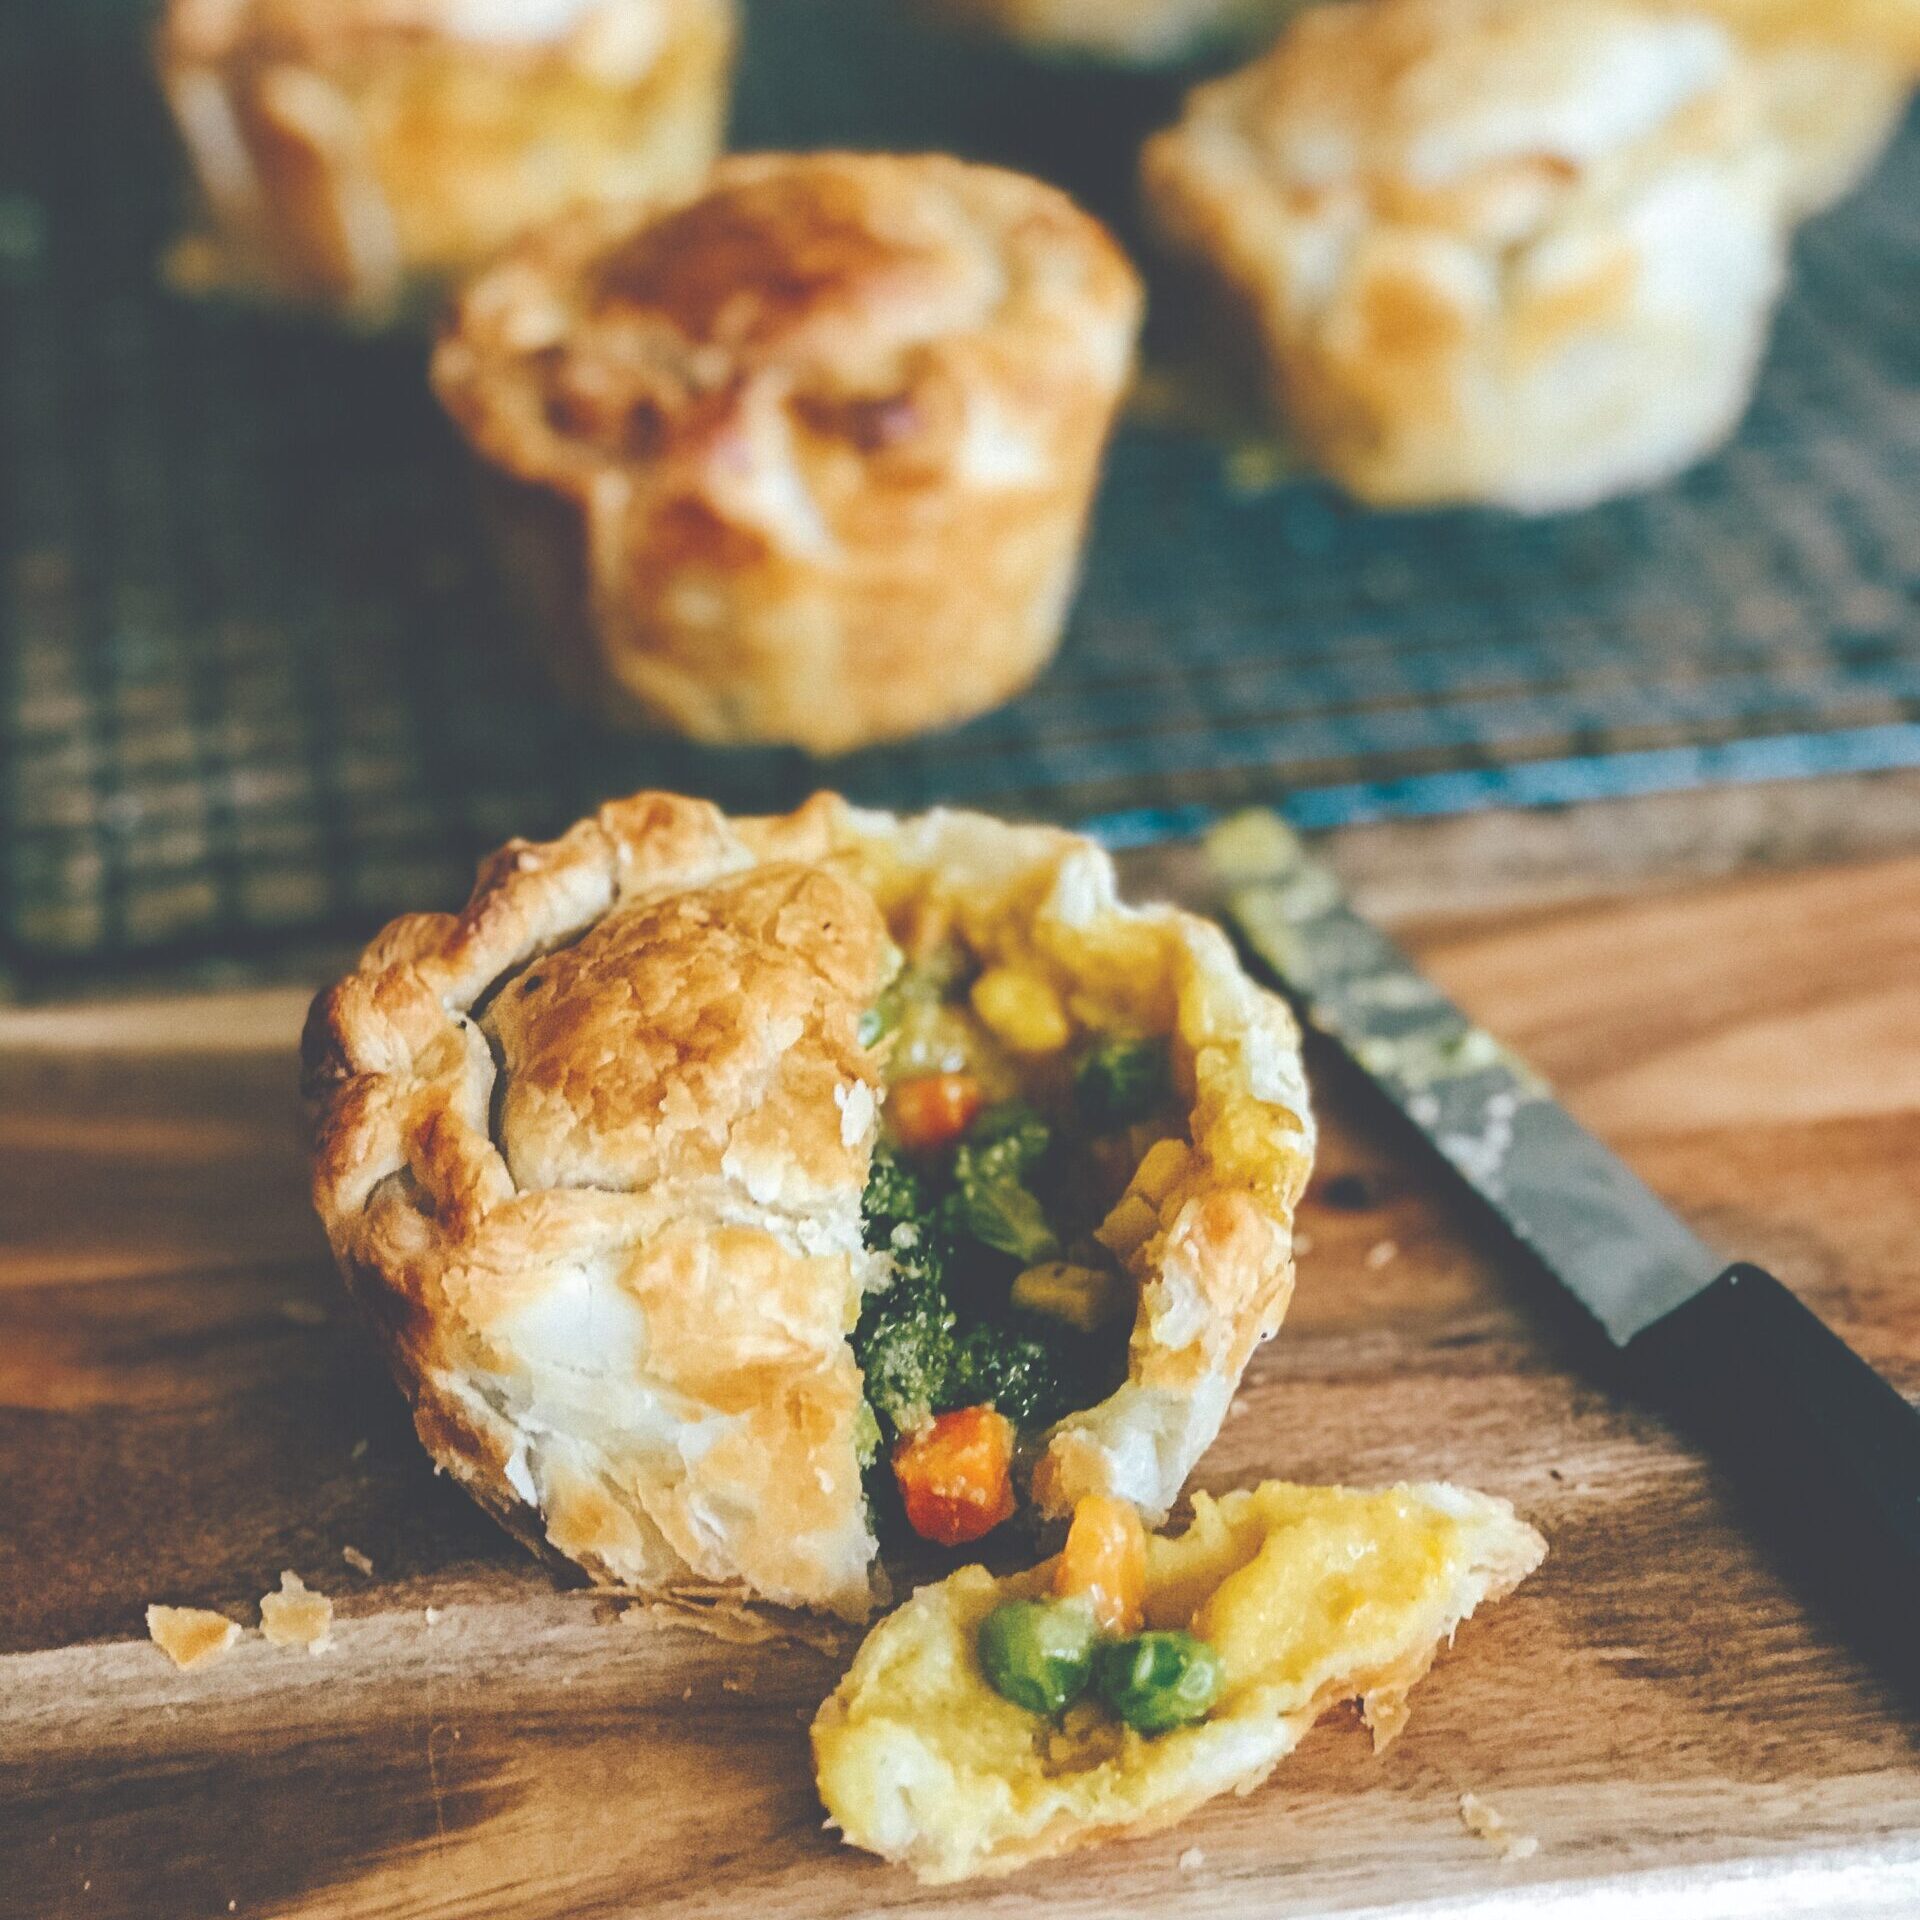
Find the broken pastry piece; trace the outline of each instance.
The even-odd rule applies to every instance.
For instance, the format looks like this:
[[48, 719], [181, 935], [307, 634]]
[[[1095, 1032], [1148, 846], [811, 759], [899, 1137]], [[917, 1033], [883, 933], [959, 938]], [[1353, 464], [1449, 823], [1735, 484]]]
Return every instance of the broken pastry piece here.
[[919, 1592], [874, 1630], [812, 1727], [822, 1801], [848, 1842], [909, 1867], [928, 1884], [996, 1874], [1111, 1837], [1160, 1830], [1217, 1795], [1255, 1788], [1335, 1703], [1356, 1698], [1382, 1746], [1405, 1724], [1407, 1695], [1460, 1624], [1484, 1602], [1504, 1596], [1541, 1562], [1546, 1544], [1504, 1501], [1435, 1483], [1366, 1491], [1272, 1483], [1217, 1498], [1197, 1494], [1187, 1531], [1146, 1541], [1139, 1623], [1108, 1624], [1056, 1561], [1007, 1580], [972, 1565]]
[[316, 1655], [326, 1651], [331, 1644], [333, 1609], [328, 1597], [307, 1587], [298, 1575], [290, 1571], [282, 1571], [279, 1589], [263, 1595], [260, 1604], [263, 1637], [274, 1646], [296, 1646]]
[[199, 187], [204, 227], [175, 250], [176, 281], [327, 309], [366, 326], [408, 317], [528, 225], [575, 202], [685, 192], [710, 165], [721, 139], [735, 30], [732, 0], [170, 0], [156, 46], [159, 71]]
[[190, 1670], [229, 1651], [241, 1638], [242, 1628], [228, 1617], [210, 1610], [154, 1604], [147, 1607], [145, 1617], [150, 1639], [182, 1670]]
[[1142, 164], [1152, 218], [1257, 368], [1278, 417], [1315, 463], [1354, 495], [1373, 504], [1492, 503], [1531, 513], [1576, 508], [1671, 476], [1718, 445], [1744, 411], [1783, 279], [1792, 197], [1790, 162], [1752, 61], [1716, 21], [1645, 0], [1353, 0], [1308, 9], [1248, 68], [1194, 90], [1180, 124], [1149, 142]]
[[607, 807], [554, 843], [512, 843], [488, 863], [464, 911], [396, 921], [312, 1011], [305, 1052], [319, 1119], [314, 1194], [330, 1240], [435, 1458], [513, 1530], [609, 1583], [657, 1595], [727, 1593], [865, 1617], [881, 1594], [876, 1521], [959, 1546], [1024, 1510], [1065, 1517], [1090, 1493], [1163, 1514], [1218, 1429], [1251, 1352], [1278, 1327], [1292, 1290], [1291, 1226], [1315, 1140], [1292, 1016], [1246, 975], [1220, 928], [1172, 908], [1122, 905], [1108, 856], [1078, 835], [952, 811], [901, 819], [821, 796], [787, 817], [731, 819], [701, 801], [645, 793]]
[[1142, 295], [1134, 271], [1105, 229], [1055, 189], [1019, 174], [936, 155], [739, 155], [722, 162], [697, 196], [669, 205], [584, 210], [543, 227], [470, 285], [457, 302], [432, 361], [435, 388], [478, 459], [506, 582], [541, 666], [599, 716], [721, 743], [788, 743], [825, 755], [956, 723], [1005, 701], [1036, 676], [1060, 642], [1105, 444], [1131, 368]]

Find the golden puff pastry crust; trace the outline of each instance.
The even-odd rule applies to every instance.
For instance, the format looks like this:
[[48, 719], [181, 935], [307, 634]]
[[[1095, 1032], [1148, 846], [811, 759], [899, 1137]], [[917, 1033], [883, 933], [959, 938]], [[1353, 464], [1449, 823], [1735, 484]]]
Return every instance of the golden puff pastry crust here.
[[1141, 1287], [1125, 1385], [1041, 1438], [1032, 1493], [1049, 1513], [1100, 1490], [1164, 1512], [1219, 1424], [1250, 1350], [1278, 1326], [1292, 1288], [1291, 1223], [1314, 1145], [1294, 1026], [1282, 1005], [1247, 979], [1220, 929], [1172, 909], [1123, 907], [1107, 856], [1079, 836], [950, 812], [898, 820], [822, 795], [788, 817], [730, 820], [704, 802], [646, 793], [611, 805], [550, 844], [511, 843], [488, 863], [462, 912], [397, 920], [312, 1010], [303, 1054], [317, 1114], [314, 1198], [333, 1247], [437, 1460], [520, 1537], [571, 1558], [597, 1579], [660, 1594], [723, 1591], [862, 1617], [883, 1590], [859, 1472], [873, 1430], [849, 1341], [864, 1290], [889, 1283], [887, 1263], [862, 1247], [861, 1199], [885, 1087], [857, 1027], [907, 942], [935, 922], [990, 960], [1049, 978], [1077, 1023], [1165, 1035], [1191, 1118], [1189, 1150], [1134, 1181], [1105, 1229]]
[[1482, 500], [1530, 512], [1571, 508], [1662, 479], [1710, 450], [1744, 409], [1784, 274], [1789, 167], [1752, 69], [1724, 28], [1641, 0], [1353, 0], [1308, 10], [1250, 68], [1195, 90], [1182, 121], [1146, 148], [1144, 190], [1162, 235], [1210, 281], [1254, 342], [1278, 412], [1312, 457], [1351, 492], [1383, 505]]
[[933, 0], [939, 10], [954, 19], [1013, 40], [1040, 54], [1081, 57], [1128, 66], [1151, 67], [1177, 64], [1220, 49], [1254, 42], [1302, 6], [1307, 0]]
[[998, 1695], [983, 1676], [974, 1644], [982, 1620], [1002, 1603], [1049, 1594], [1052, 1564], [1003, 1580], [974, 1565], [922, 1590], [874, 1630], [812, 1726], [821, 1799], [847, 1842], [909, 1867], [927, 1884], [995, 1875], [1108, 1839], [1160, 1831], [1221, 1794], [1255, 1789], [1333, 1705], [1358, 1699], [1381, 1747], [1406, 1724], [1406, 1697], [1465, 1618], [1510, 1591], [1541, 1562], [1546, 1543], [1502, 1500], [1437, 1483], [1366, 1491], [1271, 1482], [1214, 1499], [1197, 1493], [1188, 1529], [1147, 1541], [1146, 1626], [1194, 1631], [1214, 1647], [1224, 1673], [1220, 1698], [1204, 1721], [1148, 1738], [1124, 1728], [1090, 1700], [1072, 1705], [1056, 1725]]
[[158, 69], [197, 180], [204, 224], [177, 247], [170, 266], [181, 283], [319, 307], [366, 326], [414, 316], [456, 277], [477, 267], [522, 229], [577, 201], [682, 193], [703, 175], [720, 147], [736, 31], [734, 0], [169, 0], [156, 43]]
[[697, 196], [664, 210], [589, 209], [542, 229], [464, 291], [433, 358], [434, 385], [488, 474], [508, 579], [526, 604], [527, 629], [562, 684], [604, 713], [718, 742], [776, 741], [827, 754], [957, 721], [1003, 701], [1035, 675], [1058, 644], [1106, 437], [1129, 373], [1142, 296], [1133, 269], [1103, 229], [1050, 186], [948, 157], [827, 154], [730, 157]]

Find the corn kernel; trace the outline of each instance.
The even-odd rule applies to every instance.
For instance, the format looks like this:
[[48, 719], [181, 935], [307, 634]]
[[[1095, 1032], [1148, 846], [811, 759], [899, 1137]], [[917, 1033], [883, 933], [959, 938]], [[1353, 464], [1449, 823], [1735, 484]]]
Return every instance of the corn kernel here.
[[1185, 1142], [1172, 1138], [1162, 1138], [1145, 1153], [1134, 1174], [1131, 1184], [1134, 1190], [1157, 1208], [1165, 1200], [1186, 1169], [1191, 1152]]
[[1045, 1054], [1063, 1049], [1071, 1038], [1072, 1027], [1058, 996], [1043, 978], [1015, 968], [1001, 967], [988, 970], [975, 982], [970, 995], [974, 1011], [993, 1034], [1012, 1051], [1023, 1054]]
[[1123, 1258], [1131, 1254], [1158, 1229], [1159, 1221], [1154, 1207], [1138, 1193], [1128, 1192], [1116, 1205], [1096, 1231], [1096, 1239]]
[[1092, 1332], [1125, 1310], [1128, 1292], [1118, 1276], [1100, 1269], [1067, 1262], [1047, 1262], [1024, 1270], [1014, 1279], [1010, 1298], [1016, 1307], [1065, 1322], [1083, 1332]]

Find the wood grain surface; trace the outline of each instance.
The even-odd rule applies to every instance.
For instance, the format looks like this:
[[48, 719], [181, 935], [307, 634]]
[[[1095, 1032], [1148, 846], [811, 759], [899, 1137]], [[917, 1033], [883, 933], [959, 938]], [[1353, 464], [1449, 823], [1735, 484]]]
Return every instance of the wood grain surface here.
[[[213, 1000], [0, 1014], [0, 1914], [11, 1916], [493, 1916], [977, 1914], [1520, 1915], [1920, 1914], [1920, 1739], [1863, 1669], [1808, 1616], [1733, 1522], [1714, 1479], [1657, 1420], [1615, 1399], [1581, 1330], [1503, 1259], [1355, 1083], [1315, 1061], [1326, 1139], [1292, 1318], [1263, 1354], [1199, 1479], [1449, 1477], [1510, 1496], [1551, 1538], [1549, 1562], [1513, 1599], [1468, 1626], [1417, 1694], [1409, 1732], [1381, 1758], [1349, 1721], [1320, 1729], [1265, 1791], [1209, 1808], [1181, 1829], [978, 1889], [925, 1892], [823, 1833], [806, 1762], [805, 1725], [851, 1643], [728, 1644], [556, 1586], [433, 1475], [339, 1296], [307, 1207], [291, 1053], [304, 996], [283, 988]], [[1416, 924], [1406, 930], [1441, 981], [1539, 1064], [1711, 1241], [1772, 1265], [1911, 1394], [1920, 1390], [1920, 858]], [[335, 1643], [318, 1657], [248, 1637], [222, 1662], [178, 1674], [141, 1633], [148, 1600], [216, 1606], [248, 1624], [285, 1567], [336, 1600]], [[1540, 1841], [1530, 1860], [1506, 1862], [1461, 1825], [1465, 1791]]]

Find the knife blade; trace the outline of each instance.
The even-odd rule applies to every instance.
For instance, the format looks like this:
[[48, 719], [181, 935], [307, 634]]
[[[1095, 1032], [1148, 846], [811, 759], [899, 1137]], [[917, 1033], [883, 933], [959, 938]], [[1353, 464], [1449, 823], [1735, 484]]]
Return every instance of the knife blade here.
[[1621, 1161], [1570, 1117], [1538, 1075], [1445, 998], [1392, 941], [1350, 908], [1330, 870], [1311, 861], [1290, 829], [1273, 814], [1246, 814], [1216, 830], [1207, 849], [1214, 873], [1227, 886], [1229, 911], [1241, 935], [1317, 1031], [1334, 1040], [1589, 1312], [1618, 1346], [1710, 1284], [1724, 1266]]
[[1779, 1281], [1752, 1263], [1728, 1264], [1697, 1238], [1622, 1161], [1567, 1113], [1538, 1075], [1444, 997], [1395, 944], [1351, 908], [1333, 876], [1274, 813], [1236, 815], [1208, 835], [1207, 858], [1241, 942], [1311, 1026], [1342, 1049], [1554, 1280], [1586, 1310], [1621, 1355], [1627, 1378], [1705, 1445], [1732, 1475], [1808, 1587], [1920, 1711], [1920, 1412]]

